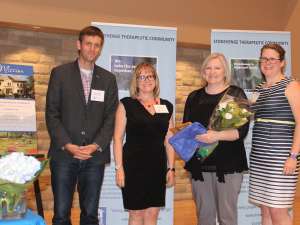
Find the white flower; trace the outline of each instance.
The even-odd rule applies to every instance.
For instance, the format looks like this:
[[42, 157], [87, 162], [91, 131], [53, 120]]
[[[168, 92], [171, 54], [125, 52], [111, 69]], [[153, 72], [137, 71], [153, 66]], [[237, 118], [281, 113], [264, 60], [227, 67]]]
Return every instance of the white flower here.
[[230, 120], [228, 119], [232, 119], [233, 115], [230, 113], [225, 113], [224, 118]]
[[248, 112], [244, 107], [241, 112], [244, 114]]
[[227, 105], [227, 102], [221, 102], [219, 105], [219, 110], [225, 109]]
[[35, 174], [35, 173], [41, 169], [41, 163], [35, 158], [31, 156], [25, 156], [24, 153], [20, 152], [15, 152], [1, 158], [0, 159], [0, 179], [8, 180], [9, 181], [15, 183], [23, 184], [33, 179]]

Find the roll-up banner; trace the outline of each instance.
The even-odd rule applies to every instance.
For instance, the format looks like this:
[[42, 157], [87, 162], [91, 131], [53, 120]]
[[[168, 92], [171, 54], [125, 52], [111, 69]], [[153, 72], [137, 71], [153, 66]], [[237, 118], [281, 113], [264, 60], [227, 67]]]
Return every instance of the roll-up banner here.
[[[259, 68], [260, 49], [264, 45], [271, 42], [280, 44], [286, 50], [286, 66], [285, 73], [287, 76], [291, 76], [291, 36], [290, 32], [264, 31], [234, 30], [212, 30], [211, 35], [211, 52], [219, 52], [224, 54], [228, 61], [231, 72], [232, 80], [232, 84], [236, 85], [244, 89], [246, 94], [249, 96], [256, 85], [262, 81], [262, 77]], [[257, 225], [261, 224], [260, 217], [260, 211], [258, 207], [248, 202], [249, 174], [245, 173], [238, 202], [238, 225]], [[245, 145], [249, 165], [249, 154], [251, 150], [252, 130], [253, 125], [252, 123], [247, 137], [245, 140]]]
[[[175, 107], [176, 73], [176, 28], [135, 25], [92, 22], [92, 25], [100, 28], [103, 32], [105, 37], [104, 46], [101, 55], [96, 63], [106, 69], [110, 71], [116, 76], [119, 92], [119, 98], [129, 96], [129, 87], [132, 74], [135, 66], [141, 62], [150, 62], [156, 67], [160, 82], [160, 97], [169, 100]], [[112, 153], [112, 162], [106, 168], [100, 199], [99, 213], [100, 219], [99, 225], [109, 225], [113, 224], [120, 225], [128, 225], [128, 212], [124, 211], [121, 190], [115, 185], [115, 175], [113, 155]], [[158, 225], [173, 225], [173, 188], [168, 188], [166, 195], [166, 206], [160, 210]]]

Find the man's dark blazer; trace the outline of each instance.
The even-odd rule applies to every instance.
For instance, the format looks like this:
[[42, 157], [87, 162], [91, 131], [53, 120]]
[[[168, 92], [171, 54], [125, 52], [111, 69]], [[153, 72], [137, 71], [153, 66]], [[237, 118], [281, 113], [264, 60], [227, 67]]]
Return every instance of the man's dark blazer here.
[[65, 144], [70, 143], [75, 144], [80, 146], [95, 143], [101, 147], [102, 152], [98, 151], [94, 152], [91, 159], [93, 162], [102, 164], [110, 162], [110, 144], [113, 132], [115, 113], [118, 102], [118, 91], [115, 76], [107, 70], [95, 65], [93, 72], [93, 76], [91, 84], [91, 89], [104, 91], [104, 102], [95, 101], [91, 101], [89, 95], [89, 100], [86, 105], [78, 62], [76, 61], [71, 63], [62, 65], [55, 68], [51, 72], [46, 101], [46, 122], [51, 141], [48, 155], [54, 160], [68, 160], [72, 159], [72, 155], [66, 150], [61, 149]]

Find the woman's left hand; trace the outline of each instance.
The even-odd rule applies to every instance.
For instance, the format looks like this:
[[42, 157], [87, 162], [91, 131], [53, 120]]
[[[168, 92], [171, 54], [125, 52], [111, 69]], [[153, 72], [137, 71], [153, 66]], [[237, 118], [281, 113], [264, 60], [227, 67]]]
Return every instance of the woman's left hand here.
[[196, 135], [196, 140], [197, 140], [204, 143], [210, 144], [214, 143], [218, 141], [218, 131], [210, 130], [206, 130], [208, 131], [204, 134], [198, 135]]
[[168, 187], [173, 187], [175, 184], [175, 172], [171, 170], [168, 170], [166, 176], [166, 182], [167, 180], [166, 185]]
[[291, 175], [295, 172], [297, 164], [297, 160], [289, 157], [285, 162], [283, 170], [283, 173], [286, 175]]

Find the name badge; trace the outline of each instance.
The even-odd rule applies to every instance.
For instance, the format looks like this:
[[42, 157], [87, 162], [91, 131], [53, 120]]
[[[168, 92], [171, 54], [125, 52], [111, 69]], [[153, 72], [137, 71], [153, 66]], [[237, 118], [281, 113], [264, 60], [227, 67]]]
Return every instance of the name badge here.
[[167, 109], [166, 105], [155, 104], [154, 106], [153, 104], [156, 113], [169, 113], [168, 109]]
[[91, 92], [91, 101], [104, 102], [104, 98], [105, 92], [101, 90], [96, 90], [92, 89]]

